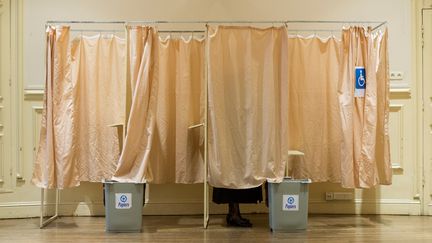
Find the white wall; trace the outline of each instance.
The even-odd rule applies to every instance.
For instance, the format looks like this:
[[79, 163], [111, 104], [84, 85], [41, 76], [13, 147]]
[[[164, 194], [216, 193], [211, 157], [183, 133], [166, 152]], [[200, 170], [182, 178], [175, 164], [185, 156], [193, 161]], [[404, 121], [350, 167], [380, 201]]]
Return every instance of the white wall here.
[[24, 0], [24, 43], [25, 71], [24, 80], [26, 88], [39, 87], [43, 82], [44, 23], [48, 20], [334, 20], [351, 21], [355, 20], [364, 21], [388, 21], [390, 33], [390, 63], [392, 69], [404, 71], [407, 77], [411, 75], [410, 70], [411, 52], [410, 48], [411, 28], [410, 10], [411, 4], [409, 0], [382, 0], [378, 1], [370, 0], [355, 1], [351, 0], [328, 0], [324, 1], [314, 0], [272, 0], [268, 1], [228, 0], [211, 1], [207, 0], [162, 0], [156, 1], [128, 0], [124, 1], [112, 0], [64, 0], [60, 1], [46, 0]]
[[[0, 217], [15, 217], [36, 216], [38, 212], [39, 190], [30, 184], [34, 151], [37, 145], [39, 124], [41, 112], [41, 91], [44, 80], [44, 25], [46, 20], [298, 20], [387, 21], [390, 33], [390, 69], [404, 72], [404, 80], [393, 81], [391, 124], [392, 154], [395, 165], [394, 185], [368, 190], [343, 190], [338, 185], [323, 183], [312, 185], [310, 189], [310, 212], [329, 213], [377, 213], [420, 214], [419, 194], [421, 190], [416, 147], [417, 138], [416, 121], [412, 117], [417, 117], [416, 104], [416, 82], [412, 63], [414, 59], [413, 40], [412, 1], [406, 0], [355, 0], [314, 0], [273, 0], [269, 1], [223, 0], [218, 1], [202, 0], [167, 0], [151, 1], [129, 0], [125, 1], [109, 0], [64, 0], [60, 1], [48, 0], [23, 0], [23, 30], [22, 34], [23, 48], [23, 64], [22, 68], [23, 76], [19, 87], [24, 88], [24, 95], [18, 98], [21, 104], [14, 109], [19, 110], [22, 125], [18, 132], [20, 140], [20, 155], [18, 161], [12, 161], [12, 167], [24, 177], [11, 184], [12, 192], [1, 194], [0, 199]], [[143, 212], [146, 214], [185, 214], [202, 212], [202, 185], [160, 185], [151, 187], [150, 202]], [[62, 195], [62, 214], [103, 214], [101, 185], [97, 183], [85, 183], [78, 188], [65, 190]], [[355, 193], [355, 200], [342, 202], [328, 202], [324, 200], [324, 193], [329, 191], [346, 191]], [[263, 205], [249, 205], [244, 208], [250, 212], [261, 212], [266, 210]], [[224, 212], [224, 207], [211, 205], [211, 212]], [[52, 192], [48, 197], [52, 203], [53, 197]]]

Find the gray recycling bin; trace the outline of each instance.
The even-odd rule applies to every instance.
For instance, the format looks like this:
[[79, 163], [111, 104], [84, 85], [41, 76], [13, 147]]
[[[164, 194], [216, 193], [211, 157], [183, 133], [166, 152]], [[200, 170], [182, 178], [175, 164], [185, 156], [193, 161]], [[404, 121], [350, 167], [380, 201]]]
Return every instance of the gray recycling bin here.
[[268, 183], [269, 220], [270, 229], [275, 232], [287, 232], [299, 230], [303, 230], [307, 228], [308, 212], [308, 186], [312, 181], [308, 179], [298, 179], [300, 180], [286, 178], [280, 183]]
[[142, 227], [142, 211], [143, 205], [145, 184], [133, 183], [123, 183], [111, 181], [105, 181], [104, 186], [106, 227], [106, 232], [140, 232]]

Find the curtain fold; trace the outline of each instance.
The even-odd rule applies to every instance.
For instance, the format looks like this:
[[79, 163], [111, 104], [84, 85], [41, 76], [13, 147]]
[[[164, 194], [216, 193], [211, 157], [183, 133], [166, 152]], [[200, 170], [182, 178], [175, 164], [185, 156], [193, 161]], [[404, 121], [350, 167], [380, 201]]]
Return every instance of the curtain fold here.
[[[125, 124], [128, 121], [131, 107], [132, 105], [132, 98], [134, 94], [136, 83], [140, 74], [140, 67], [142, 63], [143, 59], [143, 55], [150, 52], [151, 44], [147, 45], [145, 43], [151, 43], [153, 36], [151, 32], [148, 27], [128, 27], [128, 41], [127, 45], [128, 57], [127, 71], [126, 96], [126, 111]], [[126, 126], [125, 131], [128, 130]]]
[[389, 125], [390, 105], [390, 86], [389, 67], [388, 44], [388, 28], [382, 33], [378, 33], [375, 39], [375, 47], [378, 51], [377, 63], [377, 94], [377, 107], [378, 111], [377, 118], [376, 154], [377, 167], [378, 173], [379, 183], [383, 185], [388, 185], [392, 184], [392, 169], [390, 151]]
[[[150, 27], [128, 27], [131, 50], [141, 50], [142, 52], [130, 56], [130, 72], [139, 74], [130, 76], [133, 80], [129, 81], [135, 84], [135, 89], [133, 93], [131, 110], [128, 122], [128, 130], [125, 141], [125, 145], [113, 180], [127, 182], [170, 183], [198, 183], [203, 181], [203, 167], [201, 146], [202, 142], [202, 131], [198, 129], [188, 129], [189, 126], [202, 122], [203, 111], [202, 100], [202, 92], [204, 77], [204, 42], [192, 38], [188, 40], [167, 38], [161, 41], [156, 31]], [[136, 36], [146, 36], [146, 38], [133, 38]], [[136, 60], [141, 55], [139, 66]]]
[[297, 36], [290, 37], [288, 42], [289, 56], [289, 103], [288, 108], [289, 114], [289, 149], [305, 152], [302, 160], [295, 158], [289, 158], [290, 174], [295, 178], [309, 178], [316, 182], [330, 182], [339, 183], [341, 179], [340, 153], [342, 136], [337, 88], [339, 78], [341, 42], [334, 38], [324, 40], [317, 37], [306, 38]]
[[117, 129], [118, 125], [124, 124], [125, 114], [125, 85], [126, 81], [125, 72], [126, 44], [125, 40], [112, 35], [105, 36], [97, 35], [91, 37], [82, 36], [72, 42], [72, 79], [75, 85], [73, 98], [74, 105], [73, 118], [75, 126], [73, 131], [75, 139], [74, 146], [75, 159], [79, 165], [80, 181], [99, 182], [111, 178], [115, 171], [117, 162], [121, 151], [119, 140], [122, 135]]
[[124, 118], [124, 59], [125, 41], [113, 37], [109, 38], [95, 37], [83, 37], [70, 43], [70, 34], [69, 27], [64, 26], [58, 27], [49, 26], [47, 31], [46, 72], [44, 107], [42, 116], [39, 146], [35, 161], [32, 181], [36, 186], [44, 188], [57, 188], [61, 189], [78, 186], [81, 181], [99, 182], [112, 176], [120, 152], [117, 129], [108, 127], [111, 124], [121, 122]]
[[[391, 184], [391, 169], [388, 138], [388, 107], [389, 96], [387, 50], [387, 32], [373, 35], [370, 30], [362, 27], [351, 27], [342, 31], [342, 62], [338, 87], [342, 129], [343, 133], [341, 155], [341, 171], [342, 175], [341, 182], [343, 187], [358, 188], [369, 188], [379, 184]], [[363, 94], [358, 92], [358, 79], [364, 74], [366, 86]]]
[[209, 182], [212, 186], [237, 189], [242, 188], [251, 188], [261, 185], [266, 179], [277, 183], [283, 180], [288, 150], [288, 68], [287, 31], [285, 27], [262, 29], [247, 27], [234, 27], [221, 26], [209, 28], [209, 97]]
[[45, 92], [43, 104], [43, 110], [41, 122], [39, 146], [33, 171], [32, 182], [37, 186], [43, 188], [65, 188], [79, 185], [79, 176], [78, 169], [71, 152], [73, 145], [73, 138], [69, 131], [73, 130], [72, 115], [72, 104], [73, 84], [71, 79], [70, 56], [69, 42], [70, 34], [70, 28], [66, 26], [60, 27], [48, 26], [46, 32], [46, 51], [45, 66], [46, 70], [45, 85]]

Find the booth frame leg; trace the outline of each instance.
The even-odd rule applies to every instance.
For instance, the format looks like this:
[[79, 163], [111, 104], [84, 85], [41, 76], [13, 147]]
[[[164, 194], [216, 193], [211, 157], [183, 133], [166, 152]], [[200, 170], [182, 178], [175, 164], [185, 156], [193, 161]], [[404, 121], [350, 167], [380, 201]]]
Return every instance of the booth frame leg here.
[[53, 221], [58, 218], [59, 207], [60, 197], [60, 190], [55, 188], [56, 192], [55, 211], [55, 214], [46, 220], [44, 220], [44, 213], [45, 215], [44, 208], [45, 204], [44, 202], [45, 190], [47, 189], [41, 188], [41, 194], [40, 221], [39, 228], [42, 229]]

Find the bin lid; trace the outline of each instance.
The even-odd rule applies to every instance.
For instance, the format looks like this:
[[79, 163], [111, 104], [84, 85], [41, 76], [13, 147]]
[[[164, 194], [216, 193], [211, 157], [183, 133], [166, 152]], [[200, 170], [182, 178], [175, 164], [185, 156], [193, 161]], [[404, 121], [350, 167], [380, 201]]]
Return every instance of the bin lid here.
[[312, 180], [310, 179], [298, 179], [288, 178], [284, 178], [283, 182], [284, 180], [284, 182], [293, 183], [308, 183], [306, 184], [312, 183]]
[[[290, 177], [286, 177], [283, 179], [283, 183], [297, 183], [308, 184], [312, 183], [312, 180], [310, 179], [294, 179]], [[276, 182], [272, 182], [268, 181], [268, 183], [278, 184], [280, 184]]]
[[291, 156], [304, 156], [305, 154], [303, 152], [295, 150], [288, 150], [288, 155]]
[[147, 183], [135, 182], [120, 182], [113, 180], [104, 180], [103, 183], [106, 184], [114, 184], [118, 183], [125, 184], [145, 184]]

